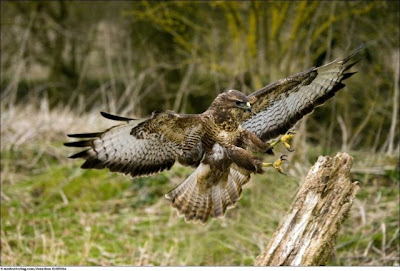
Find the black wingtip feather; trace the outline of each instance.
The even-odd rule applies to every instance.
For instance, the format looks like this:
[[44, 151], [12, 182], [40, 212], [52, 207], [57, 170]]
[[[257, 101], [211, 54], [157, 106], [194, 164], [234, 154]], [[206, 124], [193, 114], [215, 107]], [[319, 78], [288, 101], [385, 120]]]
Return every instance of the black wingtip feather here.
[[87, 160], [81, 165], [82, 170], [83, 169], [92, 169], [90, 168], [97, 169], [104, 169], [105, 167], [105, 166], [104, 162], [96, 158], [91, 158]]
[[98, 137], [103, 133], [99, 132], [95, 132], [97, 133], [85, 133], [73, 134], [69, 134], [66, 136], [73, 138], [87, 138]]
[[82, 141], [70, 142], [64, 143], [65, 146], [70, 147], [84, 147], [91, 146], [92, 144], [92, 140], [84, 140]]
[[324, 102], [330, 98], [334, 96], [335, 93], [341, 89], [343, 89], [345, 86], [345, 84], [344, 84], [340, 82], [341, 83], [338, 83], [332, 88], [330, 92], [333, 95], [328, 96], [324, 98]]
[[357, 60], [345, 66], [345, 69], [342, 71], [347, 71], [348, 70], [362, 60], [360, 59]]
[[345, 80], [352, 76], [353, 75], [357, 73], [358, 72], [352, 72], [350, 73], [344, 73], [342, 76], [341, 80]]
[[111, 120], [120, 121], [130, 121], [135, 120], [135, 119], [124, 117], [114, 115], [104, 112], [100, 112], [100, 113], [103, 117]]
[[80, 158], [84, 158], [88, 157], [88, 150], [90, 149], [85, 150], [83, 151], [70, 156], [68, 157], [72, 159]]

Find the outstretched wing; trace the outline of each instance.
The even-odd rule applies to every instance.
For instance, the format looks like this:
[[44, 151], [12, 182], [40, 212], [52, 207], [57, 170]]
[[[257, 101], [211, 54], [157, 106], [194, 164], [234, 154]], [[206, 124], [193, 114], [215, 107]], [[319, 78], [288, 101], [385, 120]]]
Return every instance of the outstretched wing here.
[[142, 120], [135, 120], [111, 115], [106, 113], [101, 113], [105, 117], [114, 120], [125, 121], [126, 123], [112, 127], [104, 132], [83, 134], [70, 134], [69, 137], [78, 138], [89, 138], [81, 141], [65, 143], [64, 145], [71, 147], [86, 147], [86, 149], [69, 157], [71, 158], [82, 158], [86, 160], [81, 168], [93, 168], [100, 169], [107, 168], [111, 171], [129, 174], [133, 177], [152, 174], [166, 169], [170, 169], [176, 160], [186, 165], [195, 166], [199, 164], [203, 155], [203, 151], [201, 146], [202, 128], [202, 124], [198, 115], [179, 115], [167, 110], [167, 112], [154, 114], [151, 118]]
[[252, 104], [252, 113], [247, 113], [247, 115], [242, 123], [242, 127], [253, 132], [262, 140], [267, 141], [281, 134], [285, 133], [299, 121], [304, 116], [333, 96], [339, 90], [346, 86], [341, 82], [354, 74], [347, 71], [359, 61], [350, 62], [351, 59], [365, 47], [361, 46], [347, 57], [341, 60], [332, 62], [320, 67], [314, 67], [308, 70], [270, 84], [263, 88], [249, 95], [248, 97]]

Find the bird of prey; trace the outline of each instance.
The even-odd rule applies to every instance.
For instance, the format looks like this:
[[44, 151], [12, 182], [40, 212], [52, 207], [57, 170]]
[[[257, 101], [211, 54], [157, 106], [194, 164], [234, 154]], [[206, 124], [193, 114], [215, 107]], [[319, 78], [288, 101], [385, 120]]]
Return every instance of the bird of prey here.
[[[76, 142], [64, 143], [70, 147], [83, 147], [84, 150], [69, 157], [86, 159], [81, 168], [107, 169], [135, 177], [154, 174], [171, 168], [177, 160], [182, 165], [196, 168], [192, 174], [178, 186], [166, 195], [180, 216], [184, 216], [186, 221], [205, 223], [209, 217], [215, 218], [224, 216], [227, 209], [234, 207], [241, 195], [243, 185], [248, 182], [252, 173], [262, 173], [264, 167], [273, 167], [282, 173], [281, 164], [286, 158], [282, 157], [273, 163], [264, 163], [261, 158], [254, 156], [251, 152], [272, 154], [272, 149], [277, 142], [282, 142], [289, 149], [289, 141], [293, 135], [287, 132], [304, 116], [333, 96], [336, 92], [344, 87], [343, 81], [354, 74], [348, 71], [357, 61], [351, 61], [362, 48], [360, 47], [344, 59], [332, 62], [320, 67], [315, 67], [270, 84], [247, 96], [236, 90], [228, 90], [218, 95], [207, 110], [200, 114], [178, 114], [172, 111], [152, 114], [148, 119], [133, 119], [102, 113], [105, 118], [124, 122], [103, 132], [67, 135], [73, 138], [86, 138]], [[282, 136], [274, 141], [278, 136]]]

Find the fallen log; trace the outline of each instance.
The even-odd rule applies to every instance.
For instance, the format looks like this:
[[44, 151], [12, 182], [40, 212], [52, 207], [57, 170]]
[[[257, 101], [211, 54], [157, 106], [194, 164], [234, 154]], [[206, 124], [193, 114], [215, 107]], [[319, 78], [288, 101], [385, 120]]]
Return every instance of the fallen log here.
[[335, 157], [321, 156], [310, 170], [295, 198], [289, 210], [281, 222], [277, 230], [273, 235], [264, 251], [256, 258], [255, 266], [308, 266], [325, 265], [331, 254], [334, 247], [335, 240], [341, 226], [348, 214], [354, 198], [359, 188], [358, 182], [352, 182], [350, 178], [350, 171], [353, 159], [348, 153], [338, 153]]

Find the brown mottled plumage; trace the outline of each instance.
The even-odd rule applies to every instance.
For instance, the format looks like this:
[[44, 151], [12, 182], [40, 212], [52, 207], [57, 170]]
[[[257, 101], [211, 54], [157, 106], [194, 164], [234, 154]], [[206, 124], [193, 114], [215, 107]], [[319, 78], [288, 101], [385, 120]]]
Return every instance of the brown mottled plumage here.
[[207, 111], [197, 115], [177, 114], [171, 111], [153, 114], [150, 118], [138, 120], [102, 113], [103, 117], [127, 123], [112, 127], [104, 132], [83, 134], [71, 134], [70, 137], [81, 138], [89, 138], [81, 141], [65, 143], [68, 147], [85, 147], [86, 149], [70, 157], [86, 159], [81, 168], [107, 168], [111, 171], [127, 174], [133, 177], [153, 174], [171, 168], [176, 161], [184, 165], [197, 168], [183, 183], [166, 195], [172, 204], [187, 221], [197, 221], [206, 222], [209, 217], [223, 217], [227, 208], [232, 208], [240, 198], [243, 185], [249, 181], [251, 173], [262, 173], [262, 162], [259, 158], [253, 157], [249, 151], [261, 153], [271, 153], [271, 147], [266, 141], [286, 132], [305, 115], [334, 95], [338, 90], [344, 87], [342, 81], [354, 74], [346, 71], [356, 63], [348, 63], [351, 58], [361, 50], [361, 47], [345, 59], [312, 69], [275, 82], [248, 96], [236, 90], [229, 90], [217, 96]]

